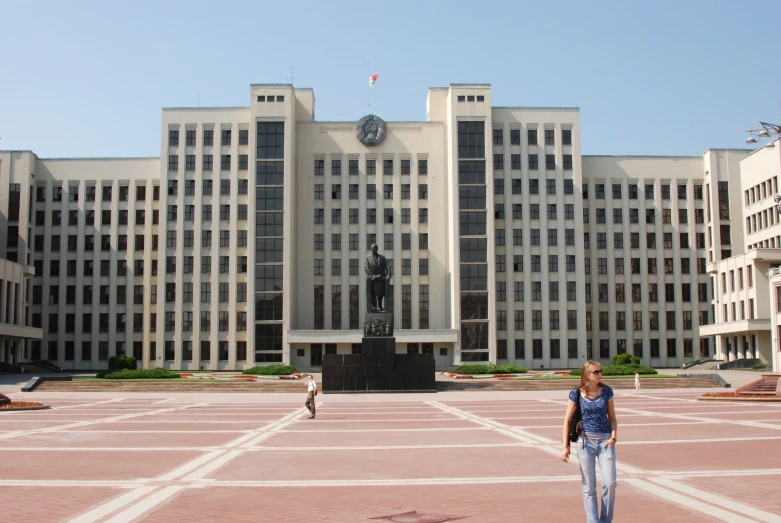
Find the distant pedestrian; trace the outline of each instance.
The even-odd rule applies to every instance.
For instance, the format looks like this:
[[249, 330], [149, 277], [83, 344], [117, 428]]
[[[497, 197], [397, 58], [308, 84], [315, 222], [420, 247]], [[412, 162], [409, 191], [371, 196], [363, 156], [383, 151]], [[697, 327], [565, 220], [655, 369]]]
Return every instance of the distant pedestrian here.
[[[615, 413], [612, 388], [601, 383], [602, 370], [599, 362], [590, 360], [583, 364], [580, 385], [571, 391], [563, 427], [563, 446], [560, 459], [566, 463], [570, 454], [570, 426], [579, 405], [582, 421], [582, 429], [577, 440], [577, 455], [581, 470], [583, 499], [588, 523], [612, 523], [614, 510], [616, 486], [616, 462], [615, 445], [617, 441], [617, 421]], [[596, 489], [596, 461], [599, 462], [602, 487], [602, 504], [600, 513]]]
[[315, 404], [315, 398], [314, 398], [317, 394], [317, 385], [312, 375], [310, 375], [307, 384], [308, 393], [307, 395], [307, 399], [305, 403], [306, 408], [310, 411], [311, 415], [310, 414], [309, 419], [315, 418], [315, 413], [316, 409]]
[[640, 383], [640, 377], [639, 370], [636, 370], [635, 373], [635, 385], [636, 391], [640, 391], [641, 388]]

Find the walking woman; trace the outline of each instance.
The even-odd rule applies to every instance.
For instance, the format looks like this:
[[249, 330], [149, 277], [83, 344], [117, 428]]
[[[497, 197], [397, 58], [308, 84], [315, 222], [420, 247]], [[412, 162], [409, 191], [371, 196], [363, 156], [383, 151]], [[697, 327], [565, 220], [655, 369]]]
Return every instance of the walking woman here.
[[[588, 523], [611, 523], [613, 519], [616, 487], [616, 464], [615, 445], [617, 441], [617, 422], [614, 405], [612, 388], [601, 383], [602, 370], [599, 362], [589, 360], [583, 365], [579, 388], [571, 390], [563, 427], [561, 460], [567, 462], [570, 452], [569, 428], [579, 402], [583, 429], [578, 438], [576, 450], [582, 476], [582, 486], [585, 509]], [[596, 461], [599, 462], [602, 487], [602, 504], [600, 513], [596, 492]]]

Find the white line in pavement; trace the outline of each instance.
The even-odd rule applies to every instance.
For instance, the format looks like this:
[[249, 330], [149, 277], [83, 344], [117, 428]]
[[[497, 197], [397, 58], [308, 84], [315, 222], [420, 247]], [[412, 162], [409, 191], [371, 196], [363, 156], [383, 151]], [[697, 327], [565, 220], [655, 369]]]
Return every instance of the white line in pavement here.
[[165, 474], [161, 475], [156, 479], [170, 481], [176, 479], [193, 470], [217, 458], [226, 452], [225, 450], [216, 450], [198, 457]]
[[91, 407], [97, 405], [101, 405], [120, 402], [124, 401], [125, 398], [115, 398], [108, 400], [100, 401], [92, 403], [71, 405], [59, 407], [59, 406], [52, 407], [51, 411], [52, 410], [56, 410], [71, 409]]
[[169, 398], [162, 400], [153, 402], [153, 404], [160, 404], [168, 402], [173, 400], [177, 398]]
[[21, 452], [27, 451], [40, 452], [54, 451], [59, 452], [107, 452], [138, 451], [142, 452], [151, 451], [164, 451], [168, 452], [175, 451], [198, 451], [205, 452], [212, 451], [219, 448], [219, 446], [181, 447], [31, 447], [12, 447], [0, 446], [0, 452], [8, 451]]
[[93, 523], [107, 516], [113, 512], [154, 491], [157, 487], [144, 486], [136, 488], [131, 491], [121, 495], [100, 506], [74, 518], [69, 520], [69, 523]]
[[401, 428], [379, 429], [319, 429], [293, 430], [287, 429], [276, 431], [280, 433], [364, 433], [387, 432], [429, 432], [452, 431], [484, 431], [493, 430], [493, 427], [481, 426], [476, 426], [472, 427], [442, 427], [438, 428], [434, 427], [428, 428]]
[[525, 476], [489, 477], [443, 478], [391, 479], [344, 479], [322, 480], [313, 479], [299, 480], [286, 480], [256, 481], [250, 480], [228, 481], [208, 481], [207, 485], [211, 487], [315, 487], [358, 486], [398, 486], [421, 485], [460, 485], [483, 484], [518, 483], [569, 482], [581, 482], [581, 475], [546, 476]]
[[108, 523], [129, 523], [141, 516], [148, 511], [185, 488], [184, 486], [167, 486], [128, 508], [105, 522]]
[[668, 478], [648, 478], [648, 480], [675, 491], [692, 497], [745, 515], [768, 523], [781, 523], [781, 516], [760, 510], [732, 499], [728, 499], [722, 496], [703, 491], [695, 488], [672, 480]]
[[233, 450], [205, 464], [190, 474], [183, 478], [186, 481], [190, 481], [203, 478], [207, 475], [221, 467], [243, 453], [243, 450]]
[[[185, 405], [179, 407], [164, 409], [160, 409], [147, 413], [132, 413], [106, 418], [74, 422], [69, 424], [36, 429], [22, 430], [0, 435], [0, 440], [8, 439], [14, 437], [26, 435], [53, 432], [57, 432], [68, 429], [103, 423], [111, 423], [150, 414], [162, 414], [187, 409], [192, 407], [192, 405]], [[207, 403], [203, 403], [198, 405], [207, 405]]]
[[754, 520], [743, 517], [736, 514], [690, 498], [678, 492], [666, 489], [644, 480], [636, 478], [627, 478], [624, 481], [646, 492], [657, 496], [667, 501], [704, 513], [713, 517], [729, 523], [755, 523]]
[[0, 486], [23, 486], [46, 487], [98, 487], [121, 488], [130, 488], [134, 489], [138, 487], [138, 480], [43, 480], [30, 480], [0, 479]]
[[288, 447], [256, 446], [247, 450], [254, 451], [328, 451], [335, 450], [339, 451], [350, 450], [408, 450], [431, 449], [479, 448], [527, 447], [537, 446], [533, 444], [517, 442], [519, 443], [473, 444], [464, 444], [400, 445], [396, 446], [392, 445], [362, 446], [312, 446]]
[[770, 468], [768, 469], [741, 469], [699, 470], [677, 471], [667, 471], [663, 470], [655, 471], [648, 471], [648, 474], [652, 474], [658, 476], [673, 479], [678, 479], [698, 477], [711, 477], [734, 476], [778, 475], [781, 475], [781, 468]]

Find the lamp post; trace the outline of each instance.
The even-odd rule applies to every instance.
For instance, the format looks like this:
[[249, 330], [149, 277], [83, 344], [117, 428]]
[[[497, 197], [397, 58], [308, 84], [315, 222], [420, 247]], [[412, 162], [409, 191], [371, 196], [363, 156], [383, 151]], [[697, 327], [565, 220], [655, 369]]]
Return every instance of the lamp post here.
[[[751, 129], [746, 131], [749, 135], [745, 142], [749, 145], [754, 145], [758, 143], [758, 138], [764, 139], [774, 136], [781, 136], [781, 125], [764, 122], [760, 122], [761, 128], [755, 129]], [[770, 147], [775, 147], [775, 142], [770, 142], [765, 146]]]

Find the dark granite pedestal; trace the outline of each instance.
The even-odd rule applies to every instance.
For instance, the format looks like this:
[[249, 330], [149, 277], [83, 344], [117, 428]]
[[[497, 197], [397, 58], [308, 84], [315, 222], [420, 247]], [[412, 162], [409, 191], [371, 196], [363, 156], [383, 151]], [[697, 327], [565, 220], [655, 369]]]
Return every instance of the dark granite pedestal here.
[[327, 393], [409, 392], [435, 392], [435, 373], [434, 356], [430, 354], [395, 354], [395, 337], [364, 337], [362, 341], [362, 354], [331, 354], [323, 356], [322, 367], [322, 392]]

